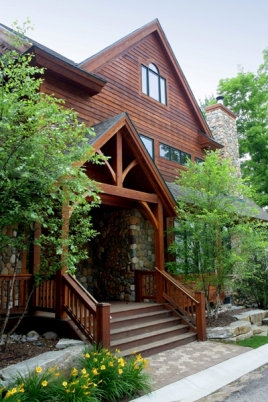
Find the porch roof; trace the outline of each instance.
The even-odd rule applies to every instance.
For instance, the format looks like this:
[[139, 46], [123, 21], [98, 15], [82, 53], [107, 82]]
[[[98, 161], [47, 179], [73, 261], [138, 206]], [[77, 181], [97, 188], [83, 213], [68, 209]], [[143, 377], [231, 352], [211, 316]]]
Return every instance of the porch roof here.
[[97, 124], [92, 127], [95, 133], [95, 136], [89, 136], [88, 139], [89, 144], [93, 146], [96, 150], [102, 147], [113, 135], [124, 127], [128, 133], [126, 140], [130, 142], [135, 154], [135, 156], [138, 162], [142, 167], [155, 193], [161, 200], [166, 211], [166, 216], [175, 216], [175, 201], [171, 193], [157, 167], [144, 146], [134, 125], [129, 116], [125, 111], [124, 113], [119, 114]]
[[[255, 218], [268, 222], [268, 213], [260, 207], [254, 202], [253, 201], [246, 198], [242, 199], [236, 198], [231, 198], [230, 196], [230, 202], [232, 202], [236, 204], [238, 214], [245, 215], [245, 211], [248, 212], [250, 217]], [[188, 198], [188, 202], [191, 202], [191, 199], [190, 194], [186, 194], [186, 190], [177, 184], [173, 183], [165, 182], [175, 200], [179, 200], [183, 198]]]

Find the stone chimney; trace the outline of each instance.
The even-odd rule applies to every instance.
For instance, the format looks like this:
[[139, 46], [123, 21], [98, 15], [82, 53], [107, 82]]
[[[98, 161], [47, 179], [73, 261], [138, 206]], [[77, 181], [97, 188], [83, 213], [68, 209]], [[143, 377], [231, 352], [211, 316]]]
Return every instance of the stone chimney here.
[[238, 176], [241, 177], [240, 163], [239, 158], [239, 149], [237, 133], [236, 120], [236, 115], [223, 105], [223, 96], [216, 97], [217, 103], [206, 108], [206, 117], [208, 125], [212, 133], [215, 140], [225, 147], [221, 150], [222, 157], [230, 158], [234, 167], [235, 167]]

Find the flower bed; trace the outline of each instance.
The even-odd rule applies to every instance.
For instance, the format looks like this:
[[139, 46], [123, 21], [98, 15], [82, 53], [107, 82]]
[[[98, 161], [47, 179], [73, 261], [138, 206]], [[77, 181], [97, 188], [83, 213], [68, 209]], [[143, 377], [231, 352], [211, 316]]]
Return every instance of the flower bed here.
[[149, 392], [151, 383], [150, 376], [147, 370], [147, 361], [139, 355], [134, 354], [128, 360], [118, 356], [119, 351], [112, 353], [107, 349], [86, 347], [83, 354], [77, 358], [77, 364], [68, 375], [64, 375], [58, 371], [56, 367], [43, 371], [41, 366], [37, 367], [34, 372], [30, 373], [27, 378], [18, 374], [13, 383], [10, 387], [1, 389], [1, 400], [12, 402], [81, 402], [115, 402], [126, 396], [133, 397], [138, 391]]

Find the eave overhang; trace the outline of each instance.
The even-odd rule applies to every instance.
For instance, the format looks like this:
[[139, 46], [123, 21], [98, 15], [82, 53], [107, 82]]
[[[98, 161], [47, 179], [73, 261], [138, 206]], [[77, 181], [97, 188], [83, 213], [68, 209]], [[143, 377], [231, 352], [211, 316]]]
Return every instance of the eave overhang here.
[[209, 137], [204, 133], [200, 131], [198, 133], [198, 141], [201, 148], [205, 150], [211, 150], [216, 151], [214, 150], [220, 149], [224, 147], [223, 145], [215, 141], [213, 138]]
[[43, 49], [40, 48], [36, 45], [32, 45], [27, 51], [27, 53], [33, 53], [35, 57], [34, 58], [34, 63], [40, 67], [44, 67], [46, 69], [45, 74], [49, 74], [52, 75], [58, 79], [67, 83], [84, 92], [86, 95], [93, 96], [99, 93], [107, 82], [105, 80], [80, 68], [57, 57], [53, 54], [51, 54]]

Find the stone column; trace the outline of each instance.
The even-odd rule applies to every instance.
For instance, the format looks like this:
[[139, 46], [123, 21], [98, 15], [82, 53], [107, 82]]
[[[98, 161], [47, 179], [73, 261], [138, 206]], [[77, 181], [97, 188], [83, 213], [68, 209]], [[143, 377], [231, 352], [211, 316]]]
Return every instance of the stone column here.
[[219, 96], [217, 99], [218, 103], [207, 107], [206, 109], [206, 114], [207, 122], [215, 140], [225, 147], [221, 150], [223, 157], [230, 158], [234, 167], [235, 167], [238, 177], [241, 177], [240, 163], [239, 158], [239, 149], [237, 132], [236, 121], [236, 115], [223, 105], [223, 97]]

